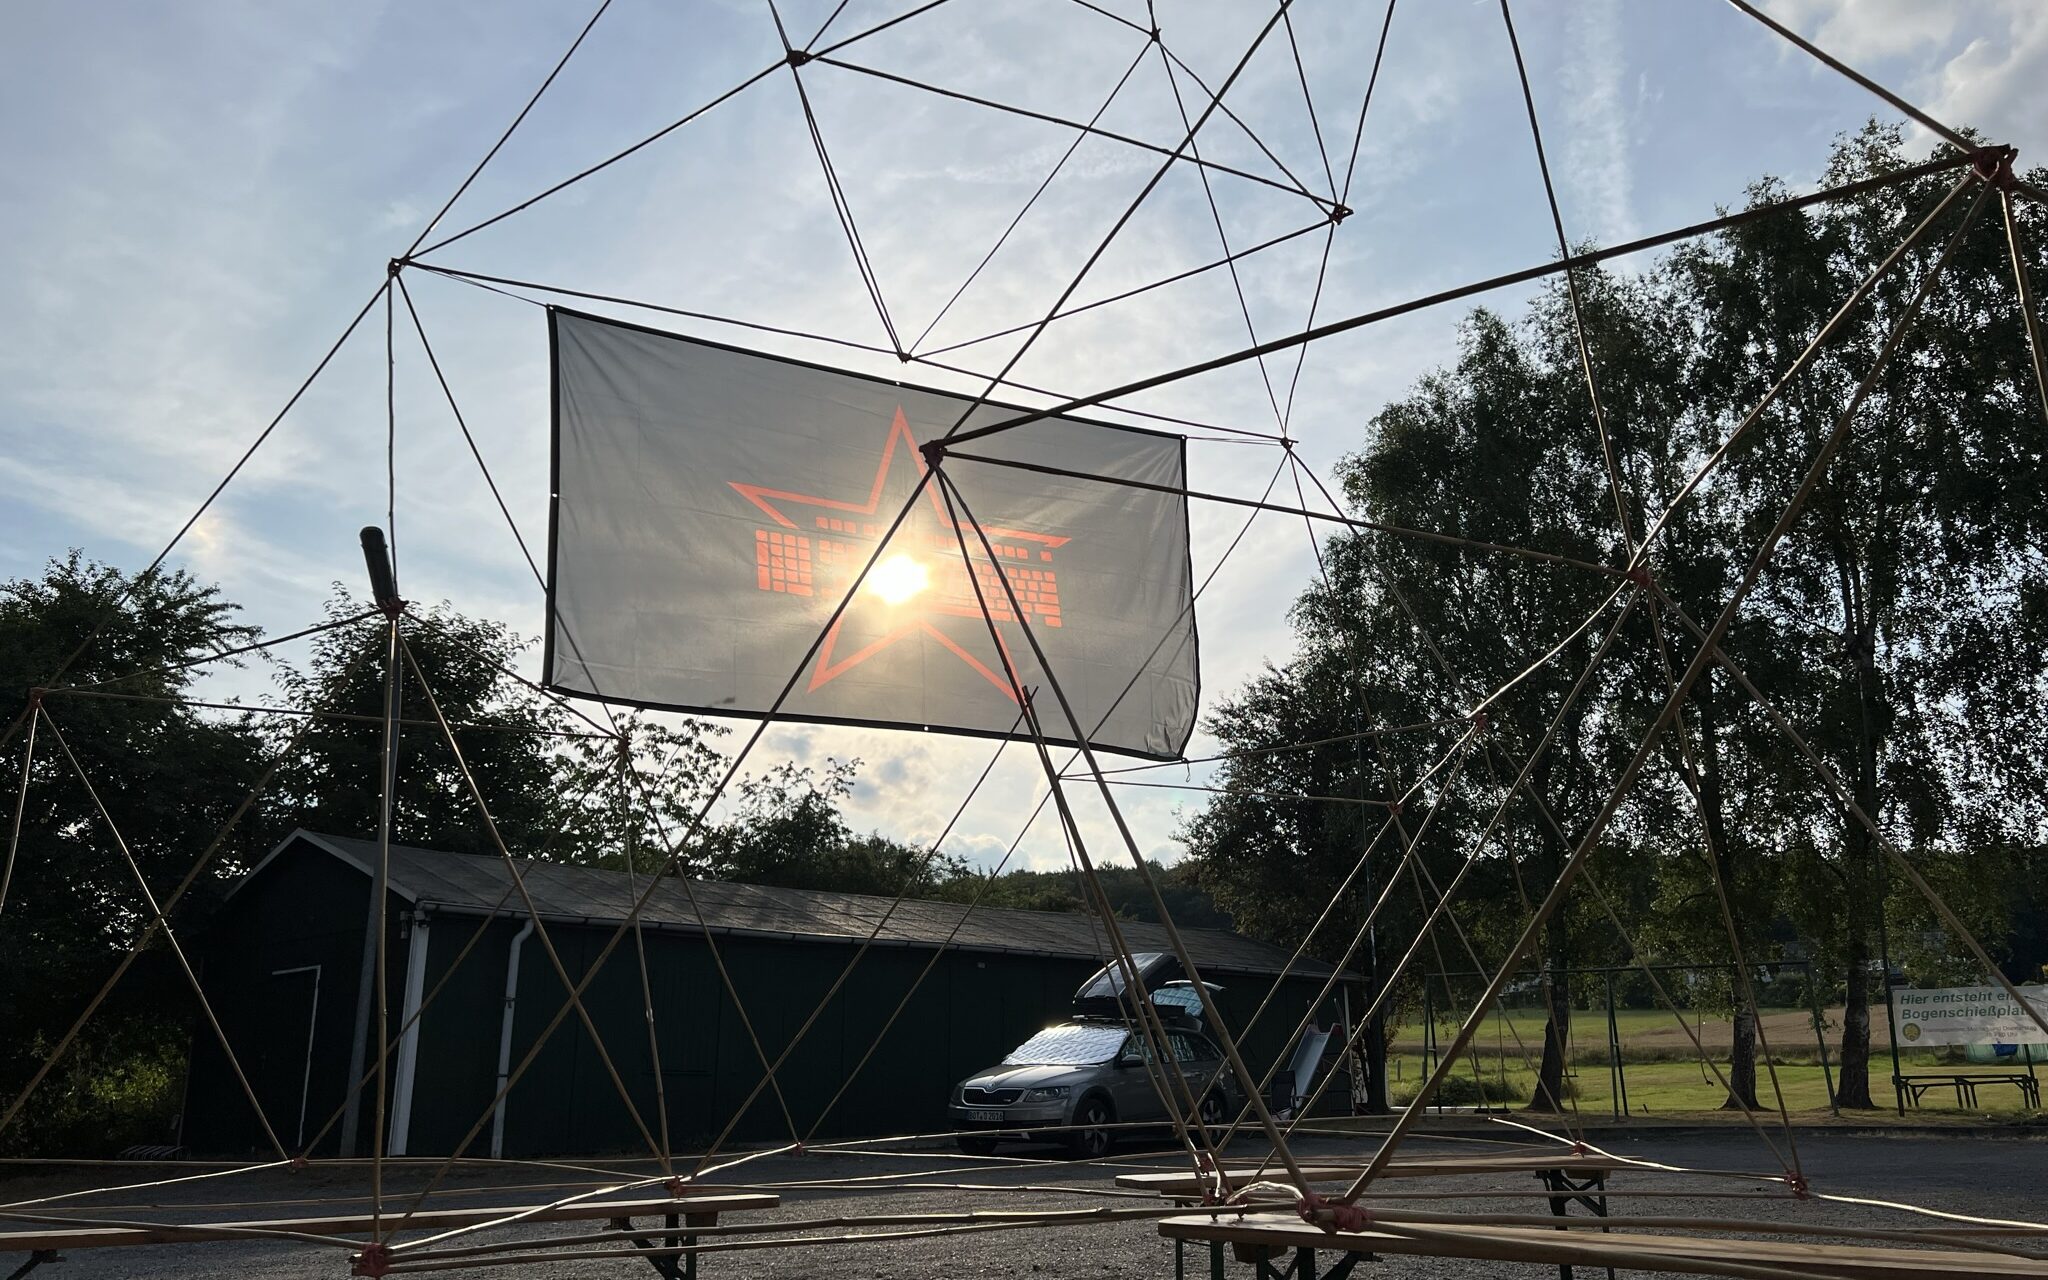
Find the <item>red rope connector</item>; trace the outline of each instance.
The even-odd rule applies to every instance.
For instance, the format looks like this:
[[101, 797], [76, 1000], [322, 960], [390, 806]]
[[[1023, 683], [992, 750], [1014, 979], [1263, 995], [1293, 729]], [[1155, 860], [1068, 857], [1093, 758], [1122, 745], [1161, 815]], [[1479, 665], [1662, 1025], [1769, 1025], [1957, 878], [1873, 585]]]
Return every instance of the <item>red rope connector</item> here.
[[303, 1152], [292, 1157], [288, 1164], [288, 1170], [293, 1173], [303, 1172], [310, 1167], [309, 1157]]
[[1809, 1184], [1802, 1174], [1790, 1174], [1785, 1178], [1785, 1182], [1793, 1197], [1799, 1200], [1807, 1200], [1812, 1198], [1812, 1194]]
[[1646, 590], [1650, 590], [1655, 587], [1647, 565], [1637, 565], [1626, 572], [1626, 580]]
[[1972, 164], [1973, 171], [1982, 179], [1991, 185], [2005, 191], [2015, 190], [2017, 183], [2012, 166], [2017, 153], [2015, 147], [1981, 147], [1975, 154]]
[[805, 50], [792, 48], [788, 52], [786, 60], [792, 68], [798, 68], [813, 60], [814, 55]]
[[28, 692], [27, 703], [27, 711], [31, 714], [40, 709], [43, 703], [46, 691], [45, 687], [31, 687]]
[[664, 1189], [672, 1199], [680, 1199], [687, 1194], [685, 1184], [679, 1176], [672, 1176], [663, 1183]]
[[1472, 713], [1470, 719], [1475, 731], [1484, 732], [1490, 727], [1490, 719], [1487, 711], [1482, 709]]
[[389, 1273], [392, 1259], [388, 1247], [380, 1242], [372, 1242], [364, 1246], [360, 1253], [352, 1256], [351, 1275], [359, 1277], [383, 1277]]
[[944, 440], [935, 439], [926, 442], [918, 446], [919, 451], [928, 467], [935, 468], [942, 462], [946, 452]]
[[801, 1157], [807, 1154], [807, 1149], [804, 1141], [798, 1141], [792, 1144], [791, 1154]]
[[1298, 1205], [1298, 1212], [1304, 1222], [1336, 1232], [1360, 1232], [1369, 1228], [1371, 1221], [1370, 1213], [1358, 1205], [1330, 1202], [1314, 1191], [1306, 1191]]
[[1587, 1144], [1582, 1140], [1577, 1140], [1572, 1143], [1571, 1150], [1572, 1154], [1577, 1157], [1585, 1157], [1593, 1154]]

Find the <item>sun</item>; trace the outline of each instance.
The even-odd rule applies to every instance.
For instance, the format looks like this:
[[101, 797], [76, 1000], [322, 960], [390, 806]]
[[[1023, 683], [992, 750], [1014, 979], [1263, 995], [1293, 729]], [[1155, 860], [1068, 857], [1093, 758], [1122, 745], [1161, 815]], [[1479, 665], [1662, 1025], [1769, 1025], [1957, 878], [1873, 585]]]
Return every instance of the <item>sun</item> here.
[[899, 551], [891, 553], [876, 564], [867, 576], [866, 589], [889, 605], [900, 605], [924, 591], [929, 585], [929, 571], [925, 565], [907, 554]]

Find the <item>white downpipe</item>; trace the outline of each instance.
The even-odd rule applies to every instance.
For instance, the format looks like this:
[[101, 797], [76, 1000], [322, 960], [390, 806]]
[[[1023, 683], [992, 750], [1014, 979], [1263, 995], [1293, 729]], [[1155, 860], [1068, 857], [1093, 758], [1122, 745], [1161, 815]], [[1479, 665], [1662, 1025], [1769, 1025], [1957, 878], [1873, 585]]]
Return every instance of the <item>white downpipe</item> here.
[[503, 1158], [503, 1151], [506, 1105], [510, 1099], [504, 1095], [510, 1075], [513, 1038], [521, 953], [524, 943], [534, 930], [534, 922], [530, 917], [511, 941], [508, 951], [503, 1010], [500, 1029], [496, 1086], [498, 1099], [493, 1112], [490, 1154], [493, 1159]]
[[419, 1013], [422, 1001], [430, 935], [429, 919], [425, 914], [416, 912], [412, 920], [401, 1012], [401, 1032], [393, 1081], [393, 1101], [387, 1150], [390, 1155], [407, 1155], [420, 1030]]

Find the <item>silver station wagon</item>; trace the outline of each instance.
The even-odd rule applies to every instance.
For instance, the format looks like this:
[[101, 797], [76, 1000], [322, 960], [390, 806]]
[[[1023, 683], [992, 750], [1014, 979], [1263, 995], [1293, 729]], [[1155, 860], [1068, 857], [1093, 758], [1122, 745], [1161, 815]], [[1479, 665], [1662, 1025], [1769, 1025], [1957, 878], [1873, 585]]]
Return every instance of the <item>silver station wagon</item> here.
[[[1143, 1037], [1128, 1032], [1120, 1020], [1087, 1015], [1042, 1029], [1005, 1057], [1000, 1065], [973, 1075], [956, 1087], [950, 1111], [961, 1150], [978, 1156], [993, 1152], [999, 1142], [1060, 1142], [1077, 1157], [1095, 1158], [1108, 1154], [1118, 1135], [1134, 1126], [1170, 1126]], [[1235, 1112], [1241, 1096], [1212, 1040], [1195, 1028], [1168, 1024], [1165, 1033], [1168, 1046], [1190, 1089], [1200, 1091], [1200, 1117], [1205, 1125], [1221, 1125]]]

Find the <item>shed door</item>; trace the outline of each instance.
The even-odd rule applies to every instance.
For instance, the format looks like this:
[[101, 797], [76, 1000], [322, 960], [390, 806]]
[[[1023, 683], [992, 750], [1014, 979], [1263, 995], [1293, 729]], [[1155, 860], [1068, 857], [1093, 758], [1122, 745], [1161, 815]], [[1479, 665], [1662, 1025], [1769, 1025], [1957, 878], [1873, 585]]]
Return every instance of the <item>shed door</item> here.
[[253, 1083], [266, 1115], [281, 1138], [289, 1134], [294, 1152], [304, 1149], [322, 966], [310, 965], [272, 971], [267, 1002], [269, 1033], [263, 1039], [262, 1060]]

